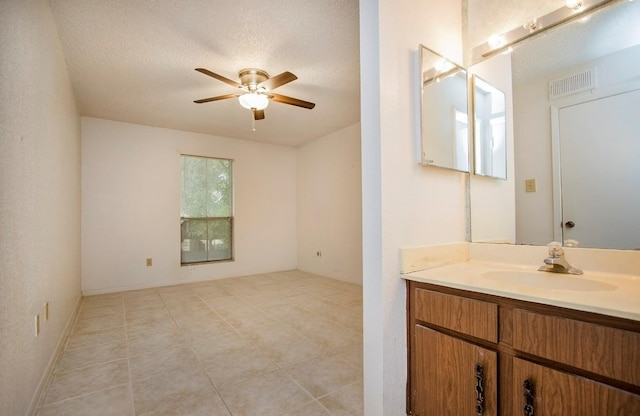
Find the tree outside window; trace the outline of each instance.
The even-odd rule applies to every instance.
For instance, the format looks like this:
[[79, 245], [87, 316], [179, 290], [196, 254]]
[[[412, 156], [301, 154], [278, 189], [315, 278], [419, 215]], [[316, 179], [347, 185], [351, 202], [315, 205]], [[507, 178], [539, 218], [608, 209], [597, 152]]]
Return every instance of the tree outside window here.
[[233, 203], [232, 160], [185, 155], [181, 155], [181, 264], [188, 264], [229, 260], [233, 260]]

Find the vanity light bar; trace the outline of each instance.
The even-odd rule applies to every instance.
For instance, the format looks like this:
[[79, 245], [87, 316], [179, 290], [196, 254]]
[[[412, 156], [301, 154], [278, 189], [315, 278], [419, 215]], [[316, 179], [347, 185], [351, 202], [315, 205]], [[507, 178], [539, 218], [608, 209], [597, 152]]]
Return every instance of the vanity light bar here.
[[443, 72], [439, 72], [433, 68], [428, 71], [425, 71], [423, 78], [423, 86], [429, 85], [434, 82], [438, 82], [443, 79], [456, 74], [463, 70], [463, 68], [457, 66], [453, 66], [449, 69]]
[[579, 2], [580, 6], [572, 8], [568, 6], [564, 6], [541, 17], [536, 18], [503, 34], [497, 35], [492, 35], [488, 41], [481, 44], [473, 49], [473, 57], [479, 57], [486, 58], [493, 55], [507, 51], [517, 42], [536, 35], [565, 22], [584, 16], [586, 13], [594, 11], [611, 3], [617, 3], [625, 0], [583, 0]]

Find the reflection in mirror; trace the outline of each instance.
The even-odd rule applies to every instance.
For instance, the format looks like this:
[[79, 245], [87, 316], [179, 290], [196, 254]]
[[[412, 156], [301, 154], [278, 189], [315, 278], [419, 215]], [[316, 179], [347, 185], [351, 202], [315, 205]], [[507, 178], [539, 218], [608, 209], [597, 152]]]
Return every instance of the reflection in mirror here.
[[474, 174], [501, 179], [507, 179], [506, 165], [507, 161], [506, 146], [506, 107], [505, 94], [478, 76], [474, 74], [472, 78], [473, 82], [474, 144]]
[[516, 243], [515, 218], [515, 194], [514, 157], [513, 105], [512, 98], [511, 55], [498, 55], [468, 68], [469, 73], [480, 77], [501, 91], [505, 93], [506, 140], [507, 172], [509, 172], [507, 179], [501, 180], [479, 175], [470, 175], [469, 179], [470, 221], [471, 242]]
[[[477, 46], [473, 48], [473, 62], [477, 62], [481, 58], [512, 50], [512, 46], [520, 43], [528, 38], [538, 36], [542, 33], [557, 26], [575, 19], [581, 19], [587, 14], [618, 0], [541, 0], [526, 2], [519, 2], [516, 8], [504, 4], [504, 0], [465, 0], [467, 4], [467, 9], [470, 14], [475, 16], [479, 24], [469, 26], [468, 42]], [[490, 29], [497, 30], [488, 33], [485, 31]]]
[[[640, 206], [630, 204], [626, 198], [640, 193], [640, 173], [637, 168], [621, 168], [622, 154], [638, 154], [638, 127], [631, 127], [632, 141], [621, 141], [618, 129], [639, 118], [637, 102], [624, 105], [613, 113], [601, 108], [589, 116], [583, 110], [570, 114], [580, 104], [637, 90], [640, 86], [640, 1], [615, 2], [582, 19], [573, 21], [548, 31], [545, 35], [528, 39], [515, 46], [511, 55], [496, 55], [483, 62], [510, 57], [513, 77], [513, 118], [514, 144], [515, 172], [516, 188], [515, 213], [516, 243], [542, 245], [556, 239], [579, 247], [640, 249], [640, 241], [623, 242], [620, 236], [631, 233], [640, 237]], [[577, 125], [584, 126], [586, 121], [594, 122], [602, 129], [594, 141], [608, 150], [619, 148], [622, 152], [609, 161], [599, 158], [588, 160], [576, 150], [568, 150], [564, 131], [573, 116], [577, 117]], [[595, 76], [584, 90], [550, 92], [550, 83], [588, 72]], [[495, 218], [486, 219], [486, 211], [480, 214], [475, 213], [476, 198], [483, 199], [483, 195], [476, 194], [471, 183], [471, 222], [495, 222]], [[578, 232], [596, 229], [595, 225], [602, 219], [610, 220], [628, 231], [624, 233], [610, 224], [591, 234], [602, 237], [593, 239]], [[604, 180], [608, 192], [606, 196], [593, 188], [597, 181]], [[584, 152], [583, 134], [578, 132], [577, 150]], [[624, 176], [625, 180], [605, 179], [612, 171]], [[584, 192], [577, 199], [566, 194], [572, 189]], [[573, 209], [589, 209], [584, 214]], [[606, 207], [601, 209], [602, 201], [607, 201]], [[558, 136], [552, 139], [552, 132]]]
[[439, 54], [425, 47], [420, 44], [421, 87], [421, 144], [422, 148], [421, 159], [421, 164], [468, 172], [469, 170], [469, 144], [467, 75], [465, 70]]
[[[583, 247], [603, 247], [615, 249], [640, 249], [640, 191], [640, 165], [636, 157], [640, 154], [640, 85], [632, 85], [630, 89], [624, 87], [613, 92], [572, 100], [561, 107], [552, 107], [552, 131], [557, 133], [553, 138], [559, 142], [553, 151], [560, 153], [555, 157], [560, 160], [560, 169], [554, 176], [554, 187], [561, 189], [561, 204], [558, 208], [561, 215], [557, 220], [562, 226], [556, 228], [566, 245], [579, 245]], [[580, 169], [581, 166], [605, 166], [605, 169]], [[635, 57], [640, 60], [640, 50]], [[601, 122], [606, 115], [607, 121]]]

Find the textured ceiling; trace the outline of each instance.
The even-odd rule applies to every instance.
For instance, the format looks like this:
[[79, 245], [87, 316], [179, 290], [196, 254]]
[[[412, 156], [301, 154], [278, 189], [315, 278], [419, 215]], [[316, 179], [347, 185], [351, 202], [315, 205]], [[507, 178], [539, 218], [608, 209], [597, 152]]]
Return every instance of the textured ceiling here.
[[[358, 0], [274, 0], [268, 1], [236, 0], [50, 0], [80, 113], [87, 116], [201, 133], [296, 146], [357, 122], [360, 117]], [[196, 67], [203, 67], [236, 81], [241, 68], [258, 67], [273, 76], [285, 71], [293, 72], [299, 79], [276, 89], [277, 93], [316, 103], [316, 107], [310, 110], [274, 102], [265, 110], [267, 119], [255, 122], [256, 129], [253, 133], [251, 112], [241, 107], [236, 99], [194, 105], [193, 100], [237, 92], [233, 87], [195, 71]]]
[[518, 84], [540, 77], [546, 74], [555, 73], [618, 51], [640, 44], [640, 1], [623, 1], [612, 5], [592, 14], [588, 18], [574, 21], [551, 30], [544, 35], [524, 41], [512, 52], [513, 83]]
[[564, 6], [564, 0], [464, 0], [467, 14], [466, 37], [467, 47], [474, 48], [484, 43], [493, 34], [499, 34], [507, 32], [531, 20], [532, 18], [542, 16]]
[[[583, 18], [564, 23], [518, 43], [512, 53], [513, 83], [517, 84], [587, 62], [617, 51], [640, 44], [640, 0], [613, 0], [605, 6]], [[565, 8], [565, 0], [462, 0], [463, 10], [466, 18], [464, 27], [465, 51], [465, 64], [474, 64], [473, 49], [486, 41], [490, 34], [501, 33], [517, 28], [533, 18], [542, 16], [555, 10]]]

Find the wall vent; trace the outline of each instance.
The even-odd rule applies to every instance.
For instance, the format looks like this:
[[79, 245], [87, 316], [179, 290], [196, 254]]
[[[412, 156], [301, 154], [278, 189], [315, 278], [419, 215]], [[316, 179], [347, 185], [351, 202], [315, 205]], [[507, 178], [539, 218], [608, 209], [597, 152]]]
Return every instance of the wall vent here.
[[590, 68], [578, 73], [558, 79], [549, 81], [549, 99], [551, 100], [589, 90], [596, 88], [595, 68]]

